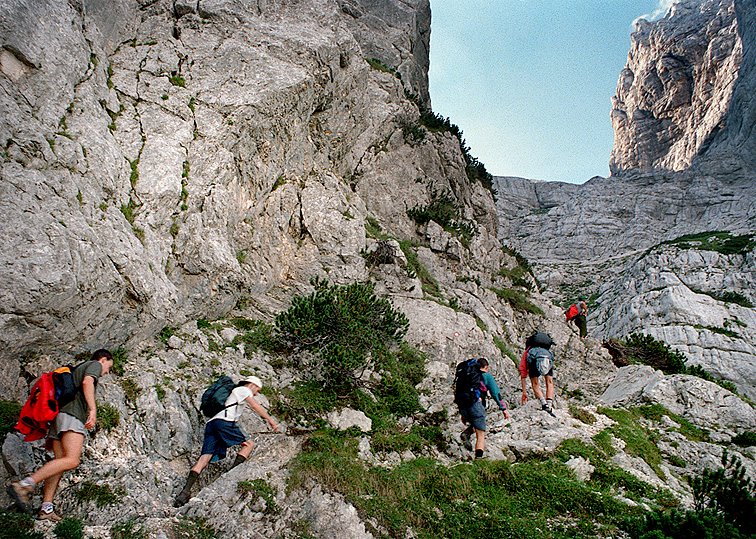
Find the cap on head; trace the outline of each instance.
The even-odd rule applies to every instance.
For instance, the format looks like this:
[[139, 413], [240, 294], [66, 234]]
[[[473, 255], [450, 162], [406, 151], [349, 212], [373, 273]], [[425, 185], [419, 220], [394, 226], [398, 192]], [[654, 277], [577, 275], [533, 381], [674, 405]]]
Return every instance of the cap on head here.
[[253, 375], [251, 376], [241, 376], [240, 381], [245, 384], [250, 383], [251, 383], [255, 385], [260, 389], [262, 389], [263, 385], [263, 384], [259, 377]]

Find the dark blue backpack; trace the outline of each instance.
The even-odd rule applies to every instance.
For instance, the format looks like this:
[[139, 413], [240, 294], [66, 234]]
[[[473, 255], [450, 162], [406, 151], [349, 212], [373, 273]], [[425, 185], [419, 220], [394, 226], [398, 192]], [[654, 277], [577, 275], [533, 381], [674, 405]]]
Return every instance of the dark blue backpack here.
[[204, 392], [201, 399], [200, 409], [206, 417], [212, 417], [227, 408], [225, 403], [236, 385], [230, 377], [224, 375], [219, 378], [211, 385]]
[[459, 363], [456, 367], [454, 383], [454, 402], [461, 407], [470, 407], [480, 399], [480, 392], [482, 377], [477, 357]]

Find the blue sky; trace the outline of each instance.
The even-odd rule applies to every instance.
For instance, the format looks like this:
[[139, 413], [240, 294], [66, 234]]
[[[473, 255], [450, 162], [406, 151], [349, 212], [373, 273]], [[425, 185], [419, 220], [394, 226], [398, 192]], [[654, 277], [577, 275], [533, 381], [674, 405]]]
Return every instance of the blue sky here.
[[430, 91], [433, 109], [459, 126], [473, 155], [483, 162], [491, 174], [581, 183], [596, 175], [607, 176], [613, 136], [609, 114], [618, 76], [626, 62], [633, 22], [637, 17], [655, 12], [660, 0], [431, 0], [432, 20], [431, 32]]

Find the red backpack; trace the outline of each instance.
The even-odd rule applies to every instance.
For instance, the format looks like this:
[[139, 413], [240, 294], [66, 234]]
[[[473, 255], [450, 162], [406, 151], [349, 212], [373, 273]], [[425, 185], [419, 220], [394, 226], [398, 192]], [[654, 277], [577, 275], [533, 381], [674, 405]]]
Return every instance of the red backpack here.
[[574, 318], [579, 314], [579, 312], [577, 304], [572, 304], [564, 313], [566, 317], [566, 321], [570, 321]]
[[31, 388], [30, 394], [21, 410], [19, 419], [14, 428], [24, 436], [25, 441], [29, 442], [44, 438], [47, 434], [51, 424], [60, 411], [60, 407], [71, 401], [75, 395], [78, 388], [73, 384], [73, 367], [65, 366], [50, 372], [43, 373]]

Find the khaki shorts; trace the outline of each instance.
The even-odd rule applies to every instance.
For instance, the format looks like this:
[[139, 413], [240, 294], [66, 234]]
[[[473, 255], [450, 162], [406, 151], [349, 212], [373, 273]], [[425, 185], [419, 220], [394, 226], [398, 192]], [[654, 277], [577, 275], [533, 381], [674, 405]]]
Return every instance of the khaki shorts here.
[[49, 439], [60, 440], [62, 432], [76, 432], [87, 436], [87, 431], [82, 422], [77, 418], [66, 413], [61, 412], [55, 418], [50, 428], [47, 438]]

